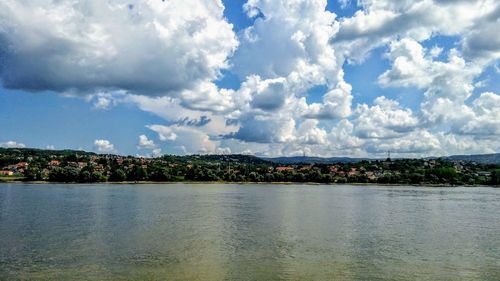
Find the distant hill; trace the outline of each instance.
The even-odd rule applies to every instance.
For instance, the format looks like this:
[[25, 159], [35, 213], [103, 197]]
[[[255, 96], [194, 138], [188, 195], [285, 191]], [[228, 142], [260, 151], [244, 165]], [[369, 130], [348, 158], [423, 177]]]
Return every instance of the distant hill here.
[[[366, 160], [386, 160], [379, 158], [361, 158], [339, 157], [311, 157], [298, 156], [294, 157], [286, 157], [266, 158], [262, 158], [275, 163], [282, 164], [315, 164], [313, 163], [322, 164], [345, 163], [357, 163]], [[427, 157], [427, 159], [433, 159], [440, 158], [452, 161], [459, 161], [474, 162], [484, 164], [500, 164], [500, 153], [495, 154], [489, 154], [467, 155], [455, 155], [443, 157]]]
[[484, 164], [500, 164], [500, 153], [495, 153], [497, 154], [489, 154], [467, 155], [454, 155], [446, 157], [441, 158], [449, 160], [454, 161], [459, 161], [474, 162]]
[[257, 157], [252, 155], [232, 154], [225, 155], [221, 154], [206, 154], [202, 155], [188, 155], [182, 156], [166, 155], [161, 157], [166, 160], [170, 160], [174, 159], [180, 162], [184, 162], [189, 161], [194, 162], [198, 161], [207, 162], [241, 163], [252, 164], [260, 165], [258, 164], [271, 164], [271, 162], [265, 159]]
[[[187, 155], [183, 156], [175, 155], [165, 155], [160, 157], [164, 159], [176, 162], [228, 162], [254, 164], [270, 164], [272, 163], [284, 165], [291, 164], [322, 164], [345, 163], [357, 163], [366, 160], [385, 160], [385, 158], [362, 158], [340, 157], [310, 157], [304, 156], [282, 157], [268, 158], [249, 155], [233, 154], [226, 155], [216, 154], [207, 154], [203, 155]], [[19, 157], [36, 156], [57, 156], [61, 157], [73, 155], [88, 156], [99, 155], [93, 152], [89, 152], [78, 150], [53, 150], [29, 148], [0, 148], [0, 155], [7, 155]], [[461, 155], [456, 155], [440, 157], [426, 157], [426, 159], [433, 159], [440, 158], [452, 161], [459, 161], [474, 162], [482, 164], [495, 164], [500, 165], [500, 152], [493, 154]], [[116, 156], [118, 155], [106, 154], [110, 156]], [[134, 158], [134, 156], [127, 156]]]
[[0, 154], [4, 154], [16, 156], [42, 156], [46, 155], [63, 156], [78, 154], [79, 155], [98, 155], [93, 152], [88, 152], [81, 150], [70, 150], [72, 149], [58, 150], [41, 149], [33, 148], [4, 148], [0, 147]]
[[[195, 163], [200, 162], [241, 163], [260, 165], [261, 164], [273, 164], [269, 161], [252, 155], [232, 154], [227, 155], [217, 154], [208, 154], [198, 155], [194, 154], [192, 155], [164, 155], [159, 158], [172, 162], [184, 163], [191, 162]], [[139, 158], [141, 157], [129, 156], [110, 154], [99, 154], [92, 152], [88, 152], [80, 150], [54, 150], [31, 148], [4, 148], [0, 147], [0, 156], [7, 156], [20, 158], [33, 157], [72, 157], [76, 155], [89, 157], [92, 156], [105, 155], [112, 158], [116, 157]]]
[[262, 158], [275, 163], [282, 164], [321, 164], [344, 163], [355, 163], [360, 162], [364, 160], [375, 160], [377, 159], [363, 158], [337, 157], [332, 157], [328, 158], [318, 157], [297, 156], [295, 157], [286, 157], [266, 158]]

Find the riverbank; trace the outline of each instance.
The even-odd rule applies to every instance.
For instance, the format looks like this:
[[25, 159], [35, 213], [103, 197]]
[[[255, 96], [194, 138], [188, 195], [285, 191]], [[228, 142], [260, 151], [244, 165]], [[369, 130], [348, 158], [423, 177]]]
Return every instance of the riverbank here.
[[170, 181], [126, 181], [114, 182], [110, 181], [106, 182], [89, 183], [67, 182], [35, 181], [24, 181], [23, 178], [4, 180], [0, 179], [0, 183], [27, 184], [40, 184], [73, 185], [90, 185], [88, 184], [97, 185], [145, 185], [164, 184], [171, 185], [175, 184], [204, 185], [216, 185], [220, 184], [229, 185], [233, 184], [236, 185], [307, 185], [316, 186], [320, 185], [343, 186], [392, 186], [396, 187], [400, 186], [423, 187], [451, 187], [449, 188], [458, 187], [489, 187], [498, 188], [500, 186], [490, 185], [462, 185], [440, 184], [395, 184], [373, 183], [329, 183], [307, 182], [240, 182], [218, 181], [176, 181], [178, 182]]

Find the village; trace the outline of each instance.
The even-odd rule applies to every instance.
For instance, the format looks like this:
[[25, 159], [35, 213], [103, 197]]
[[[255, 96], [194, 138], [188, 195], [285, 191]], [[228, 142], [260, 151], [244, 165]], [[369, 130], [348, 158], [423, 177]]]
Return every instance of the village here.
[[459, 185], [498, 184], [499, 166], [460, 161], [448, 161], [440, 159], [404, 159], [366, 160], [353, 163], [340, 163], [326, 164], [306, 163], [290, 164], [278, 163], [247, 155], [192, 155], [184, 156], [166, 155], [156, 158], [150, 158], [91, 153], [79, 151], [60, 151], [25, 149], [20, 150], [1, 149], [0, 154], [0, 177], [28, 181], [81, 182], [120, 182], [155, 181], [159, 182], [180, 181], [214, 181], [237, 182], [306, 182], [329, 183], [368, 183], [391, 184], [436, 184]]

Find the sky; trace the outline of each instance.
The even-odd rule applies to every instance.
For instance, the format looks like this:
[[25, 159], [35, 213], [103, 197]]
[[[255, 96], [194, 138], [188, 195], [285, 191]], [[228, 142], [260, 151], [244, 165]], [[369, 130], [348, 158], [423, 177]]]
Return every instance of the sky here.
[[146, 0], [91, 0], [87, 1], [51, 0], [2, 0], [0, 7], [0, 146], [57, 149], [80, 149], [97, 152], [151, 157], [166, 154], [242, 153], [268, 157], [305, 155], [318, 156], [384, 157], [389, 150], [394, 157], [417, 157], [500, 152], [500, 2], [496, 0], [334, 0]]

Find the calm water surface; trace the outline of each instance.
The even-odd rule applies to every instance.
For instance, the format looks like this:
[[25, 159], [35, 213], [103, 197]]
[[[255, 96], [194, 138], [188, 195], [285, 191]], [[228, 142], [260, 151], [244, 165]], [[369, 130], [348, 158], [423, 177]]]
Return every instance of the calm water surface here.
[[500, 189], [485, 188], [365, 187], [357, 186], [255, 185], [191, 185], [187, 184], [155, 185], [52, 185], [0, 184], [0, 280], [500, 280]]

